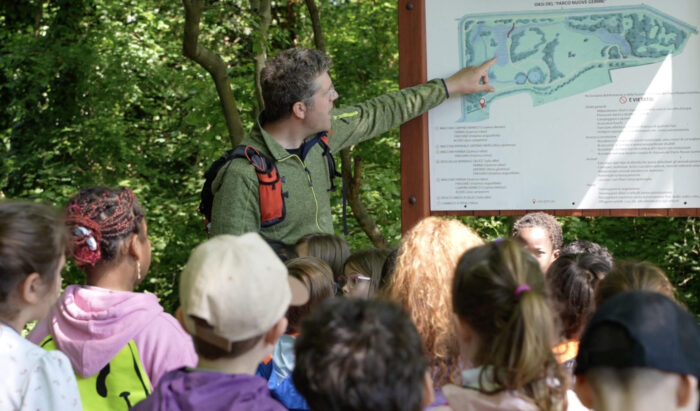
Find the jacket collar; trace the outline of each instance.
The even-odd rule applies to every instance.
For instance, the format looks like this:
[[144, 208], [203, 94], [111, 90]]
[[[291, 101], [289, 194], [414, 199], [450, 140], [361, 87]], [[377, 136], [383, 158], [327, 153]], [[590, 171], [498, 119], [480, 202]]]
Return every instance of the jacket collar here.
[[256, 126], [260, 134], [256, 135], [256, 133], [250, 137], [252, 141], [262, 145], [267, 152], [273, 157], [275, 161], [279, 161], [289, 156], [289, 152], [276, 141], [268, 132], [264, 130], [260, 123], [260, 118], [256, 122]]
[[[465, 388], [470, 388], [482, 391], [493, 392], [500, 390], [501, 388], [499, 384], [495, 382], [493, 368], [494, 367], [488, 366], [484, 368], [480, 366], [479, 367], [468, 369], [462, 371], [462, 386]], [[483, 375], [481, 374], [483, 369]]]
[[[260, 132], [260, 136], [256, 135], [251, 135], [251, 140], [256, 143], [263, 145], [265, 150], [273, 157], [275, 161], [280, 161], [290, 156], [290, 153], [273, 138], [262, 126], [259, 118], [256, 122], [256, 126]], [[304, 143], [308, 142], [316, 137], [324, 134], [326, 132], [322, 132], [315, 135], [307, 136], [304, 141]]]

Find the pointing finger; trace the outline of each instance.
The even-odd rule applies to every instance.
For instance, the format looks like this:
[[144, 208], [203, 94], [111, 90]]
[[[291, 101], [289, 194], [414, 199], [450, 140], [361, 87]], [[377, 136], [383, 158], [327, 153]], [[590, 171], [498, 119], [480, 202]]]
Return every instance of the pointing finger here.
[[479, 86], [479, 92], [494, 92], [495, 90], [496, 89], [492, 86], [488, 84], [484, 84]]
[[487, 69], [491, 67], [497, 60], [497, 55], [489, 60], [483, 63], [480, 67], [482, 69]]

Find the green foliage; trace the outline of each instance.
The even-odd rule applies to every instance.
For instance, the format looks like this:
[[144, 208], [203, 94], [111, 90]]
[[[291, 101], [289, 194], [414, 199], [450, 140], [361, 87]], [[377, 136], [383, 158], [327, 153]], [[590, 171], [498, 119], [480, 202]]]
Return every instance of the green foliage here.
[[[333, 58], [332, 74], [335, 87], [341, 96], [335, 103], [340, 107], [359, 103], [376, 96], [398, 90], [398, 29], [396, 1], [324, 1], [321, 5], [322, 21], [328, 52]], [[361, 197], [364, 204], [389, 242], [397, 244], [400, 238], [400, 160], [398, 128], [352, 148], [351, 155], [362, 158], [362, 184]], [[363, 249], [371, 246], [370, 241], [351, 217], [348, 222], [349, 234], [346, 238], [353, 249]], [[342, 203], [340, 191], [333, 198], [334, 221], [337, 233], [341, 233], [342, 223], [341, 213]]]
[[[5, 121], [0, 128], [2, 141], [0, 182], [5, 196], [38, 199], [61, 206], [82, 187], [97, 185], [127, 185], [134, 190], [146, 209], [153, 249], [153, 265], [142, 288], [157, 293], [170, 311], [176, 303], [175, 280], [191, 249], [205, 237], [196, 208], [203, 166], [224, 147], [225, 130], [215, 92], [208, 77], [181, 57], [182, 6], [171, 2], [140, 2], [64, 1], [43, 5], [42, 28], [36, 36], [33, 30], [34, 19], [15, 20], [15, 27], [4, 26], [0, 65], [1, 76], [13, 80], [0, 90], [5, 109], [3, 113]], [[82, 282], [82, 274], [72, 266], [65, 274], [66, 283]]]

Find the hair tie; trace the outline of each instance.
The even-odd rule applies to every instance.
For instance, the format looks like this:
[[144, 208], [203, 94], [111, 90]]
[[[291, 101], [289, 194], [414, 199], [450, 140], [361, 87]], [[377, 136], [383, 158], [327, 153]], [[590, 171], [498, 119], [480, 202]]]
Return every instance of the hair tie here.
[[522, 293], [523, 293], [526, 291], [530, 291], [531, 289], [531, 287], [529, 285], [525, 284], [521, 284], [516, 288], [514, 292], [514, 296], [519, 299]]

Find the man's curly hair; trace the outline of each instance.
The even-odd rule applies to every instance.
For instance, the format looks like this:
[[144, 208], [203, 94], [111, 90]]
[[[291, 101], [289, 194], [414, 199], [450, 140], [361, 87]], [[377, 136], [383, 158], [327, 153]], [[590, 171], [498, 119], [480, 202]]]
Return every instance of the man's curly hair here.
[[331, 64], [331, 59], [323, 52], [318, 50], [299, 48], [292, 48], [283, 51], [269, 60], [261, 72], [261, 85], [263, 98], [265, 106], [262, 115], [262, 123], [279, 121], [289, 117], [294, 103], [310, 99], [319, 88], [315, 80], [321, 75], [329, 71]]

